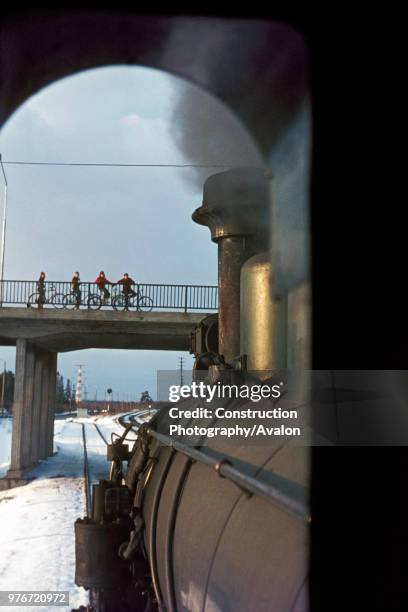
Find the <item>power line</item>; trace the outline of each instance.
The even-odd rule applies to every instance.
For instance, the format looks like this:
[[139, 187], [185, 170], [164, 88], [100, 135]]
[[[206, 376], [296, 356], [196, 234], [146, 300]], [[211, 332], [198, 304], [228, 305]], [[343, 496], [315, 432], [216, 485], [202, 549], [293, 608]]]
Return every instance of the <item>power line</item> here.
[[8, 185], [7, 178], [5, 172], [3, 164], [6, 163], [2, 158], [2, 154], [0, 152], [0, 163], [4, 180], [6, 188]]
[[111, 163], [105, 162], [101, 163], [93, 162], [47, 162], [3, 160], [2, 164], [13, 165], [47, 166], [72, 166], [95, 167], [157, 167], [180, 168], [230, 168], [236, 165], [218, 164], [151, 164], [129, 163]]

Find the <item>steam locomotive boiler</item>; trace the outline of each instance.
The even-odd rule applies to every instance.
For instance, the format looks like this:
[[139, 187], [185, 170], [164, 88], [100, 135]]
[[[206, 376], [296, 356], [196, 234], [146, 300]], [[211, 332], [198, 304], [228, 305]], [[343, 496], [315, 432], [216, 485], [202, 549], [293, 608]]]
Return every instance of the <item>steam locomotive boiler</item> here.
[[[112, 462], [111, 477], [95, 486], [90, 516], [76, 521], [76, 583], [90, 590], [90, 608], [98, 611], [143, 610], [246, 612], [302, 612], [307, 610], [308, 540], [308, 454], [304, 445], [296, 444], [290, 435], [261, 441], [235, 440], [199, 435], [195, 438], [169, 435], [169, 403], [147, 423], [124, 422], [124, 434], [108, 447], [108, 457]], [[234, 384], [244, 380], [250, 385], [277, 382], [287, 367], [301, 371], [308, 364], [308, 287], [304, 283], [285, 295], [274, 292], [274, 271], [271, 264], [269, 234], [270, 180], [261, 169], [238, 168], [210, 176], [204, 184], [203, 204], [193, 214], [193, 220], [208, 227], [218, 248], [219, 282], [219, 312], [204, 319], [192, 334], [191, 349], [195, 356], [194, 378], [212, 385], [225, 381]], [[250, 408], [250, 400], [240, 397], [228, 399], [224, 406], [232, 411]], [[303, 406], [305, 399], [303, 380], [294, 380], [295, 406]], [[187, 398], [176, 404], [182, 415], [200, 406], [196, 398]], [[187, 428], [193, 425], [209, 426], [209, 420], [181, 417], [180, 424]], [[260, 409], [269, 409], [275, 400], [266, 397], [257, 404]], [[222, 419], [212, 418], [210, 425], [217, 426]], [[133, 437], [132, 448], [126, 440]]]

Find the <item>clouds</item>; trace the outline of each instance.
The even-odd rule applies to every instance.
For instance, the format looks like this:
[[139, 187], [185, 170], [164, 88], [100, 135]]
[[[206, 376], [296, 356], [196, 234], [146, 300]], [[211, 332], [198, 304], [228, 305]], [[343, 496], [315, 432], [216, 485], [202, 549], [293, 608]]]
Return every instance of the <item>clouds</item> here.
[[[191, 282], [200, 271], [193, 266], [189, 268], [182, 264], [184, 253], [194, 248], [190, 237], [196, 233], [189, 215], [199, 197], [176, 171], [170, 169], [6, 166], [9, 182], [9, 212], [6, 257], [6, 277], [36, 278], [38, 268], [46, 268], [50, 277], [69, 278], [73, 268], [79, 268], [84, 278], [94, 278], [95, 268], [106, 267], [113, 276], [119, 276], [126, 269], [134, 269], [136, 276], [142, 263], [146, 282]], [[171, 133], [169, 103], [172, 97], [168, 77], [156, 71], [120, 68], [87, 72], [58, 82], [31, 98], [8, 122], [1, 134], [1, 150], [5, 159], [129, 163], [171, 163], [181, 158]], [[177, 245], [168, 235], [167, 227], [178, 227]], [[211, 248], [206, 236], [202, 234], [203, 245]], [[216, 273], [212, 272], [211, 278], [214, 283]]]
[[71, 107], [67, 103], [65, 92], [67, 85], [65, 84], [60, 87], [52, 88], [47, 88], [47, 90], [33, 96], [27, 103], [26, 108], [23, 107], [22, 112], [26, 109], [30, 111], [42, 128], [57, 131], [59, 137], [65, 133], [71, 134], [77, 123], [77, 121]]
[[160, 164], [183, 163], [183, 160], [171, 134], [171, 129], [169, 121], [161, 118], [152, 119], [144, 118], [137, 114], [133, 113], [127, 115], [120, 119], [119, 124], [119, 136], [124, 152], [124, 156], [128, 159], [132, 159], [135, 163], [152, 164]]
[[[130, 162], [129, 155], [141, 156], [150, 149], [159, 155], [161, 146], [165, 148], [165, 153], [177, 154], [177, 147], [171, 147], [172, 139], [165, 125], [170, 121], [172, 111], [174, 91], [179, 81], [162, 72], [143, 68], [116, 67], [86, 71], [59, 81], [49, 86], [30, 98], [13, 115], [5, 125], [1, 133], [2, 151], [15, 157], [18, 153], [27, 159], [27, 154], [44, 161], [49, 155], [53, 160], [63, 161]], [[139, 118], [138, 133], [144, 128], [143, 148], [137, 149], [136, 142], [131, 143], [125, 120], [128, 116], [131, 122]], [[149, 133], [154, 137], [150, 146], [147, 140]]]
[[[51, 280], [67, 280], [77, 268], [84, 280], [93, 280], [101, 268], [115, 281], [126, 270], [141, 282], [211, 284], [217, 283], [217, 251], [207, 229], [192, 223], [191, 214], [202, 201], [202, 180], [215, 171], [212, 167], [198, 174], [194, 169], [6, 166], [9, 185], [9, 206], [5, 266], [5, 278], [34, 279], [43, 268]], [[180, 79], [155, 70], [123, 66], [87, 71], [54, 83], [31, 98], [13, 114], [0, 133], [0, 150], [5, 160], [16, 160], [161, 164], [178, 163], [215, 163], [240, 164], [259, 160], [256, 148], [241, 125], [222, 104], [200, 89]], [[123, 363], [122, 377], [131, 379], [131, 362], [147, 375], [146, 367], [137, 356], [120, 361], [112, 357], [112, 366]], [[174, 357], [166, 356], [162, 367], [175, 368]]]

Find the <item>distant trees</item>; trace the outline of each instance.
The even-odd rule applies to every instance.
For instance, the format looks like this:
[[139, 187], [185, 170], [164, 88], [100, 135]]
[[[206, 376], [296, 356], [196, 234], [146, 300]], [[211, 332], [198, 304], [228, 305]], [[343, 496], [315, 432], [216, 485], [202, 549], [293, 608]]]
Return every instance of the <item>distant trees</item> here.
[[71, 380], [67, 379], [64, 385], [64, 377], [57, 371], [56, 390], [56, 400], [55, 411], [59, 413], [62, 412], [68, 412], [73, 405], [74, 399], [74, 395], [72, 387]]
[[57, 371], [56, 386], [56, 401], [55, 412], [65, 412], [65, 398], [64, 379], [62, 375]]
[[3, 396], [3, 391], [4, 379], [5, 377], [4, 396], [4, 408], [10, 411], [13, 403], [14, 392], [15, 374], [11, 371], [7, 371], [4, 378], [4, 372], [0, 372], [0, 411], [3, 407], [1, 404], [1, 400]]
[[140, 403], [150, 403], [152, 402], [152, 398], [151, 397], [148, 390], [141, 392]]
[[[74, 392], [72, 386], [71, 380], [68, 378], [64, 384], [64, 377], [57, 371], [56, 390], [56, 399], [55, 412], [65, 412], [70, 411], [74, 403]], [[10, 412], [12, 408], [14, 395], [15, 377], [14, 373], [11, 371], [6, 371], [4, 394], [4, 408]], [[3, 407], [1, 401], [3, 396], [4, 372], [0, 372], [0, 414]]]
[[67, 379], [65, 389], [65, 402], [69, 408], [70, 407], [72, 406], [74, 402], [74, 394], [71, 381], [70, 379]]

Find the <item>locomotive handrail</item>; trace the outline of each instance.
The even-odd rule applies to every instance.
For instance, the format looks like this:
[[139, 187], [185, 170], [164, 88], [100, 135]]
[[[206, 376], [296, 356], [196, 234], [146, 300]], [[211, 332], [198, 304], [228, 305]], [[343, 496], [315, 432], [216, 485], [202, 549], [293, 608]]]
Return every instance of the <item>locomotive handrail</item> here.
[[[216, 311], [218, 307], [218, 287], [214, 285], [200, 285], [149, 283], [138, 283], [133, 287], [139, 296], [147, 299], [154, 310], [200, 311]], [[5, 280], [0, 282], [0, 306], [37, 306], [33, 297], [37, 292], [37, 281], [19, 280]], [[45, 300], [43, 304], [44, 308], [64, 307], [64, 297], [72, 293], [70, 281], [45, 281], [44, 286]], [[81, 293], [81, 306], [86, 308], [90, 296], [100, 293], [95, 282], [81, 281], [80, 287]], [[107, 286], [113, 297], [122, 291], [116, 286]], [[102, 305], [103, 309], [112, 307], [112, 303], [108, 301]]]
[[[264, 498], [268, 501], [280, 506], [284, 510], [291, 513], [307, 522], [310, 522], [310, 516], [306, 505], [304, 502], [289, 495], [276, 485], [272, 486], [242, 472], [238, 469], [226, 458], [219, 461], [206, 454], [201, 451], [175, 440], [148, 427], [146, 433], [151, 436], [164, 445], [171, 447], [194, 460], [214, 468], [219, 475], [230, 480], [246, 491]], [[293, 485], [292, 481], [287, 482]]]
[[[215, 469], [219, 476], [226, 478], [234, 483], [239, 487], [247, 492], [257, 495], [278, 506], [285, 511], [301, 519], [307, 523], [311, 523], [311, 518], [307, 505], [301, 498], [303, 495], [297, 497], [290, 495], [277, 485], [270, 485], [244, 473], [235, 467], [229, 459], [225, 458], [220, 460], [214, 459], [202, 451], [175, 440], [169, 436], [160, 433], [145, 424], [138, 423], [137, 429], [152, 437], [162, 444], [182, 453], [192, 459]], [[287, 481], [289, 486], [293, 487], [294, 482], [279, 476], [280, 481]], [[124, 426], [119, 417], [119, 422]], [[299, 484], [299, 489], [304, 489]]]

